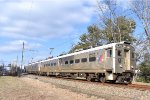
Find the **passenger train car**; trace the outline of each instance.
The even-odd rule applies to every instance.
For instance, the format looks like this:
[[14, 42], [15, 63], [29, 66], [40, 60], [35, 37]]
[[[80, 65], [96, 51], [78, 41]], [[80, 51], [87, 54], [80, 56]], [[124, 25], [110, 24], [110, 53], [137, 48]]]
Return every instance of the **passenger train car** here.
[[110, 81], [118, 83], [131, 83], [133, 78], [134, 72], [134, 70], [136, 66], [135, 56], [134, 51], [134, 47], [129, 44], [131, 43], [124, 42], [121, 42], [117, 43], [113, 43], [97, 47], [89, 49], [68, 54], [45, 60], [40, 61], [38, 62], [32, 63], [27, 66], [27, 72], [29, 73], [43, 75], [49, 75], [64, 76], [68, 76], [74, 78], [79, 77], [83, 77], [87, 79], [89, 81], [97, 80], [103, 82]]

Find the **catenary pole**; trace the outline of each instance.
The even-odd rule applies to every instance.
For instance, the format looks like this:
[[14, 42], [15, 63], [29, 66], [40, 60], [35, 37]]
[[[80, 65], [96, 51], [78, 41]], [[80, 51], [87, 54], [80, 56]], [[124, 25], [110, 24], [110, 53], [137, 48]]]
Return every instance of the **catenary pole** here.
[[21, 74], [22, 72], [22, 71], [24, 63], [24, 41], [23, 44], [22, 51], [22, 55], [21, 68]]

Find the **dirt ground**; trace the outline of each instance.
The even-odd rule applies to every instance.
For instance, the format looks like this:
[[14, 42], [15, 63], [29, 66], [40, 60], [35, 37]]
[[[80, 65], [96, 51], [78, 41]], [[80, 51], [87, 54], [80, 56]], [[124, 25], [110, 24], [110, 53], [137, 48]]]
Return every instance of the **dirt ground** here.
[[93, 96], [92, 97], [85, 94], [81, 94], [79, 93], [73, 92], [69, 90], [56, 87], [56, 86], [49, 83], [45, 83], [34, 79], [30, 79], [26, 77], [20, 77], [22, 78], [6, 76], [2, 77], [1, 75], [0, 80], [0, 100], [103, 100], [102, 98], [98, 98]]

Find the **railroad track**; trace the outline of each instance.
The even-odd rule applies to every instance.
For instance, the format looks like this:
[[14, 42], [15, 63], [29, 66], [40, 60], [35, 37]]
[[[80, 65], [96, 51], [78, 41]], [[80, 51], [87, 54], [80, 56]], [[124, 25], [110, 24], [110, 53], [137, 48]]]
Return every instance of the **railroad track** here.
[[31, 75], [27, 75], [27, 77], [35, 79], [37, 79], [41, 77], [42, 78], [43, 77], [47, 79], [49, 78], [58, 79], [70, 81], [73, 81], [78, 82], [76, 81], [80, 82], [85, 83], [98, 85], [103, 86], [112, 86], [122, 88], [126, 88], [135, 89], [143, 91], [147, 91], [146, 90], [150, 91], [150, 85], [146, 85], [136, 84], [127, 84], [129, 85], [121, 84], [109, 83], [105, 83], [95, 82], [97, 81], [93, 82], [90, 82], [83, 79], [84, 80], [80, 79], [75, 79], [64, 77], [63, 78], [57, 77], [51, 77], [43, 76]]
[[128, 87], [133, 88], [134, 88], [142, 90], [150, 90], [150, 86], [146, 85], [136, 84], [132, 84], [128, 85]]

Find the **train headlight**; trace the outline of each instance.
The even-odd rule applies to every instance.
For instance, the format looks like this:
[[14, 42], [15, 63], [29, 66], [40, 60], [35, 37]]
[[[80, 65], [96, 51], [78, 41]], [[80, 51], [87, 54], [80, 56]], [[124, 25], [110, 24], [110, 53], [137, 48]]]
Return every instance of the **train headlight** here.
[[119, 64], [120, 68], [121, 68], [124, 66], [120, 65]]

